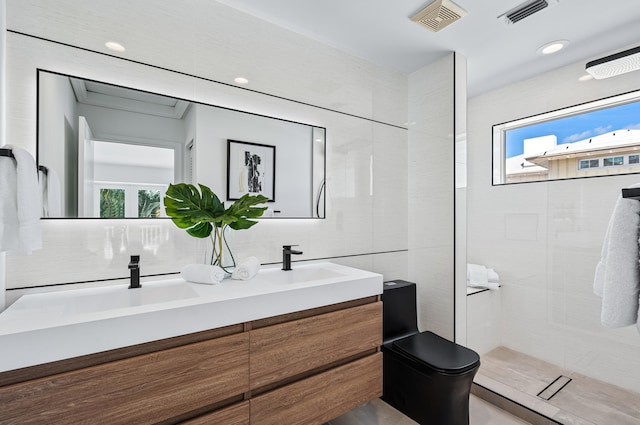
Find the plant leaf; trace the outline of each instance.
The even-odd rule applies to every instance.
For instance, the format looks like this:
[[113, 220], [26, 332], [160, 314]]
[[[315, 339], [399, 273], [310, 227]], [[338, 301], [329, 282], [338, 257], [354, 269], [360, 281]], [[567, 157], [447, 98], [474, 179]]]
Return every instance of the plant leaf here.
[[205, 185], [199, 184], [199, 189], [194, 185], [184, 183], [170, 184], [164, 199], [165, 211], [177, 227], [185, 229], [189, 235], [200, 238], [207, 238], [213, 230], [214, 226], [221, 228], [227, 225], [235, 230], [247, 229], [258, 223], [249, 219], [261, 217], [267, 207], [257, 207], [256, 205], [266, 203], [269, 199], [262, 195], [253, 195], [245, 194], [226, 209], [224, 203]]
[[239, 199], [235, 201], [233, 205], [226, 210], [227, 215], [237, 218], [235, 221], [227, 223], [232, 229], [237, 230], [247, 229], [256, 224], [258, 222], [248, 219], [253, 218], [257, 218], [261, 216], [268, 207], [256, 207], [255, 205], [266, 203], [269, 199], [262, 195], [253, 195], [245, 194]]
[[177, 227], [184, 229], [192, 236], [202, 238], [208, 237], [213, 228], [211, 223], [215, 221], [215, 211], [224, 211], [224, 205], [210, 189], [200, 184], [202, 195], [194, 185], [183, 183], [179, 184], [170, 184], [164, 199], [165, 211]]

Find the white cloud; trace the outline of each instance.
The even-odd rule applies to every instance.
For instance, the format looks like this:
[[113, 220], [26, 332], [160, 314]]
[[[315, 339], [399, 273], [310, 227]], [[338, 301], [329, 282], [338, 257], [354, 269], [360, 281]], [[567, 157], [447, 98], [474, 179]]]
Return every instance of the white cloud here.
[[588, 138], [589, 137], [593, 134], [593, 131], [589, 130], [581, 133], [574, 134], [567, 137], [563, 139], [562, 143], [571, 143]]
[[594, 131], [597, 135], [604, 134], [612, 130], [612, 126], [610, 125], [606, 127], [597, 127]]

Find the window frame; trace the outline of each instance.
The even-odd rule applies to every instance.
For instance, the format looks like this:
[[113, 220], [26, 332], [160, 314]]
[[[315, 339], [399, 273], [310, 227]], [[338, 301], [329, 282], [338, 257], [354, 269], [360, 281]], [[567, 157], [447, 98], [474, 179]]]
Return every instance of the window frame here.
[[[542, 179], [526, 181], [507, 182], [506, 165], [506, 131], [569, 117], [636, 102], [640, 103], [640, 89], [639, 89], [594, 100], [525, 117], [492, 125], [492, 157], [491, 166], [492, 186], [499, 186], [515, 184], [548, 182], [565, 180], [633, 174], [640, 173], [640, 170], [631, 172], [611, 174], [578, 176], [562, 178]], [[603, 169], [602, 160], [598, 167], [588, 168], [579, 168], [580, 159], [577, 163], [579, 172], [596, 168]], [[620, 167], [619, 165], [605, 167], [607, 168]], [[625, 164], [621, 166], [629, 165], [633, 166], [638, 164]], [[599, 159], [604, 158], [600, 155]], [[621, 156], [630, 156], [626, 154]]]

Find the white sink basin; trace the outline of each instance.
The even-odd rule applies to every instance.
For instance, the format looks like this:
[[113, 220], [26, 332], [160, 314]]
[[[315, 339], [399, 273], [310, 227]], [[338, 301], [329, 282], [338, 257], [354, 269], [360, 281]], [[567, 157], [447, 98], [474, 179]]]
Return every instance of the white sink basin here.
[[263, 278], [271, 283], [279, 285], [289, 285], [301, 283], [306, 283], [328, 279], [344, 278], [348, 275], [326, 268], [320, 266], [312, 267], [299, 267], [289, 271], [279, 270], [270, 272], [266, 271], [263, 276]]
[[28, 297], [23, 297], [11, 306], [11, 312], [18, 313], [31, 314], [37, 311], [43, 311], [55, 312], [61, 315], [74, 315], [91, 313], [156, 304], [197, 297], [198, 293], [189, 286], [182, 283], [174, 283], [166, 284], [159, 282], [150, 284], [143, 284], [141, 288], [131, 289], [123, 285], [84, 289], [80, 289], [32, 295]]
[[108, 288], [114, 290], [100, 294], [94, 294], [80, 295], [64, 300], [59, 300], [70, 314], [74, 313], [79, 314], [132, 307], [155, 304], [197, 297], [198, 295], [192, 288], [184, 284], [176, 284], [159, 286], [159, 285], [148, 284], [136, 289], [120, 288]]

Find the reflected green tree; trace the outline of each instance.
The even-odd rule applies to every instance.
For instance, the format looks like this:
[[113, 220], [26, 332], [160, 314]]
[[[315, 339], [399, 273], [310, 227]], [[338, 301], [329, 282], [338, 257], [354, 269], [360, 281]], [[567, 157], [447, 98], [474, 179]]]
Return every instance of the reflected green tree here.
[[138, 190], [138, 217], [143, 218], [160, 217], [160, 190]]
[[125, 215], [125, 193], [124, 189], [104, 189], [100, 189], [100, 218], [123, 218]]

